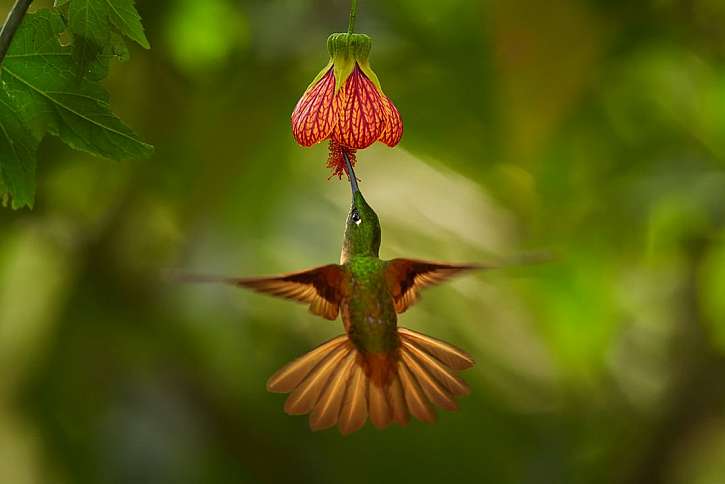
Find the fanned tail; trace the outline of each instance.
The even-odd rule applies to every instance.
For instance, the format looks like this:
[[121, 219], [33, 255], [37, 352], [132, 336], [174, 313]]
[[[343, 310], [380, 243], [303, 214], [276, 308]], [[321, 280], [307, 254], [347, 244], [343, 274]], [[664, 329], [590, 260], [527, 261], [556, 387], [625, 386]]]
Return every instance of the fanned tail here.
[[403, 425], [408, 424], [410, 414], [424, 422], [435, 422], [434, 405], [450, 411], [458, 409], [454, 398], [469, 394], [469, 387], [457, 375], [458, 371], [472, 367], [475, 363], [469, 354], [447, 343], [405, 328], [398, 328], [400, 345], [397, 351], [390, 354], [365, 354], [360, 352], [344, 334], [326, 342], [277, 371], [267, 382], [268, 391], [290, 394], [283, 409], [289, 414], [310, 414], [309, 420], [312, 431], [321, 430], [337, 425], [344, 436], [361, 428], [369, 417], [374, 426], [383, 428], [394, 422]]

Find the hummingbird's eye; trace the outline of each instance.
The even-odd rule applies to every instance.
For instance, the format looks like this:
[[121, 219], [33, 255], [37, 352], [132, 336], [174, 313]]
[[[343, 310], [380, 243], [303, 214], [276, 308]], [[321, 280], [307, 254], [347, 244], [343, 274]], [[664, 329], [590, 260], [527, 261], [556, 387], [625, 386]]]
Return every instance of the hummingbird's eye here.
[[359, 214], [357, 210], [355, 209], [354, 209], [351, 214], [351, 220], [357, 225], [359, 225], [361, 223], [361, 219]]

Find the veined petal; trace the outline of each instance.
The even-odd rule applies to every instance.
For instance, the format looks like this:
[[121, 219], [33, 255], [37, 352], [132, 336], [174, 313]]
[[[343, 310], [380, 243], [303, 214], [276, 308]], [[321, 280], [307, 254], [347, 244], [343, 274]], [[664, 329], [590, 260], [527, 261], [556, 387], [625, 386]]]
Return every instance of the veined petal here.
[[391, 147], [392, 147], [398, 144], [403, 134], [403, 125], [401, 117], [395, 105], [387, 96], [383, 96], [383, 103], [385, 111], [385, 121], [384, 128], [379, 140]]
[[385, 110], [381, 94], [372, 81], [366, 77], [357, 64], [353, 71], [335, 97], [337, 107], [338, 120], [334, 127], [332, 138], [339, 143], [351, 149], [363, 149], [375, 142], [381, 136], [385, 123]]
[[291, 116], [292, 132], [299, 145], [310, 146], [329, 137], [337, 120], [338, 105], [335, 101], [335, 82], [334, 71], [332, 67], [319, 79], [319, 81], [306, 91], [298, 102]]

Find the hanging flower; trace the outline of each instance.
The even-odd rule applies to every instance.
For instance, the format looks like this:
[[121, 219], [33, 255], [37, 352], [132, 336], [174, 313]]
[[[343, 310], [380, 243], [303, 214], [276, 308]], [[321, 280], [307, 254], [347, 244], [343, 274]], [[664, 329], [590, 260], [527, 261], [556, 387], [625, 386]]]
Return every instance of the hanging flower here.
[[349, 155], [354, 155], [355, 150], [366, 148], [378, 140], [392, 147], [401, 140], [403, 129], [401, 117], [393, 102], [383, 93], [378, 78], [369, 65], [368, 58], [371, 46], [371, 38], [363, 34], [340, 33], [331, 35], [327, 41], [330, 60], [309, 86], [297, 104], [291, 117], [293, 135], [301, 146], [310, 146], [326, 139], [331, 139], [329, 164], [335, 170], [333, 174], [341, 175], [344, 165], [341, 154], [343, 149]]

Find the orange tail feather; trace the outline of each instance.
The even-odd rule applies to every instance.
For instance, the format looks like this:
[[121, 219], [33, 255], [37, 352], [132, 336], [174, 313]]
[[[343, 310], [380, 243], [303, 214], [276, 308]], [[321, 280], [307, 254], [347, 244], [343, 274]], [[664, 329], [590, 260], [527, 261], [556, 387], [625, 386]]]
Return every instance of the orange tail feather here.
[[469, 393], [469, 388], [457, 375], [458, 371], [473, 366], [473, 360], [467, 353], [444, 342], [404, 328], [399, 328], [400, 346], [398, 351], [390, 355], [374, 354], [365, 355], [358, 351], [345, 335], [332, 339], [280, 369], [268, 380], [267, 387], [272, 392], [291, 393], [283, 407], [288, 414], [310, 414], [309, 422], [312, 430], [320, 430], [337, 425], [344, 436], [361, 428], [369, 417], [374, 427], [383, 428], [394, 422], [406, 426], [411, 415], [424, 422], [435, 422], [434, 404], [449, 411], [457, 409], [455, 398]]

